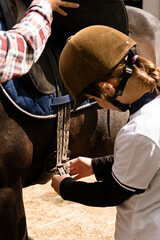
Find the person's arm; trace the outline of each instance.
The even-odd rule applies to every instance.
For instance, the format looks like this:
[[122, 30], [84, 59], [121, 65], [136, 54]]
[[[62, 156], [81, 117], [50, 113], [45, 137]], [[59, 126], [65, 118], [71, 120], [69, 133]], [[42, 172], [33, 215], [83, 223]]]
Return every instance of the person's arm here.
[[[95, 158], [93, 159], [89, 158], [79, 157], [70, 161], [69, 167], [71, 171], [71, 175], [74, 176], [74, 179], [66, 175], [61, 176], [57, 175], [53, 175], [52, 183], [51, 185], [58, 194], [60, 194], [63, 199], [79, 203], [90, 206], [96, 206], [100, 207], [109, 206], [116, 206], [120, 204], [124, 201], [131, 197], [132, 195], [141, 193], [145, 191], [144, 189], [135, 189], [131, 187], [126, 186], [118, 181], [115, 176], [112, 172], [112, 167], [114, 159], [113, 156], [105, 156], [107, 157]], [[98, 180], [104, 180], [100, 182], [89, 183], [81, 181], [75, 181], [83, 177], [89, 176], [93, 174], [94, 172]]]
[[45, 44], [51, 32], [52, 13], [52, 9], [50, 3], [46, 0], [34, 0], [31, 4], [27, 11], [25, 16], [20, 23], [16, 24], [11, 30], [5, 31], [0, 31], [0, 83], [1, 83], [12, 78], [18, 77], [28, 72], [34, 62], [36, 62], [38, 58], [42, 52], [45, 46]]
[[95, 174], [95, 176], [98, 181], [102, 180], [107, 177], [107, 173], [110, 172], [114, 161], [114, 158], [111, 154], [110, 156], [106, 156], [102, 157], [94, 158], [81, 157], [81, 156], [78, 157], [69, 161], [69, 165], [70, 173], [71, 176], [74, 176], [74, 179], [77, 180], [81, 178], [89, 176], [93, 174]]
[[76, 181], [73, 179], [69, 177], [63, 179], [60, 184], [59, 191], [61, 197], [65, 200], [71, 201], [83, 204], [89, 206], [103, 207], [112, 206], [116, 206], [120, 204], [135, 194], [139, 194], [145, 191], [144, 189], [135, 189], [124, 186], [118, 183], [113, 176], [111, 172], [109, 173], [106, 179], [101, 182], [88, 183], [81, 181]]
[[110, 156], [106, 156], [97, 158], [92, 158], [92, 165], [93, 171], [98, 182], [99, 181], [104, 180], [108, 175], [109, 174], [110, 174], [112, 167], [112, 166], [114, 162], [114, 158], [111, 154]]
[[78, 4], [72, 3], [69, 4], [65, 2], [57, 0], [33, 0], [30, 6], [27, 11], [25, 16], [20, 23], [16, 24], [11, 30], [5, 31], [0, 31], [0, 83], [13, 78], [18, 77], [28, 72], [33, 64], [37, 61], [41, 54], [50, 35], [51, 31], [52, 15], [52, 11], [56, 11], [65, 16], [66, 15], [64, 11], [61, 11], [60, 6], [73, 7], [75, 8], [78, 7]]

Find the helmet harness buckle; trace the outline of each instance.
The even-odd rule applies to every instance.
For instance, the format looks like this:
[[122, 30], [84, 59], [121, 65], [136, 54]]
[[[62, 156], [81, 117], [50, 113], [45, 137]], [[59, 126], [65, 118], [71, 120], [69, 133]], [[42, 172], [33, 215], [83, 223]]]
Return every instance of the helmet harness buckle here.
[[120, 83], [117, 88], [115, 93], [113, 97], [108, 97], [107, 100], [109, 102], [113, 105], [118, 108], [122, 111], [125, 111], [129, 109], [130, 108], [128, 104], [124, 104], [119, 102], [119, 101], [114, 98], [117, 98], [118, 96], [122, 96], [123, 92], [128, 80], [131, 76], [133, 71], [132, 72], [132, 67], [133, 65], [132, 60], [136, 53], [136, 46], [133, 46], [129, 51], [126, 56], [128, 56], [128, 58], [127, 60], [125, 69], [123, 73], [123, 77]]

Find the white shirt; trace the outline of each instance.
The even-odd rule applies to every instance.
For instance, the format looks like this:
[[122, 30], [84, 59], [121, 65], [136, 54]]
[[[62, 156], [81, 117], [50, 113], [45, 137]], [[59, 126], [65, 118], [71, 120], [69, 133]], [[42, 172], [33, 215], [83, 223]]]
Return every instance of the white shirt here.
[[117, 207], [117, 212], [115, 238], [117, 240], [160, 240], [160, 95], [153, 100], [145, 105], [139, 110], [131, 116], [130, 120], [120, 131], [117, 136], [115, 142], [114, 159], [113, 170], [112, 168], [113, 175], [120, 185], [132, 191], [135, 189], [147, 189], [143, 194], [134, 195]]

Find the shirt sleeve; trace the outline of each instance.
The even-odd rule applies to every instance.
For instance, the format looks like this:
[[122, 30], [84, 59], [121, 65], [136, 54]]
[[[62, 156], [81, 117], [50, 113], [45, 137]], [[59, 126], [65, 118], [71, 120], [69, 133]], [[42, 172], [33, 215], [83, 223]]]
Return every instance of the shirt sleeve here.
[[116, 206], [120, 204], [135, 194], [140, 194], [145, 191], [142, 189], [136, 189], [128, 188], [120, 184], [115, 178], [112, 172], [112, 167], [114, 163], [114, 158], [111, 154], [111, 156], [107, 156], [98, 158], [93, 158], [92, 163], [93, 169], [96, 177], [99, 182], [95, 182], [91, 183], [80, 181], [76, 181], [70, 177], [63, 179], [60, 185], [60, 194], [63, 199], [66, 200], [75, 202], [90, 206], [102, 207], [111, 206]]
[[120, 184], [125, 187], [126, 186], [130, 189], [147, 189], [152, 179], [155, 175], [159, 168], [160, 164], [160, 160], [159, 158], [160, 154], [160, 150], [154, 141], [147, 137], [138, 133], [132, 132], [127, 132], [126, 130], [122, 130], [117, 137], [115, 143], [114, 162], [112, 170], [113, 175], [116, 181]]
[[21, 22], [15, 25], [11, 30], [5, 31], [0, 31], [0, 83], [13, 78], [18, 77], [28, 72], [33, 64], [37, 61], [41, 54], [50, 35], [51, 31], [52, 15], [52, 11], [50, 3], [46, 0], [34, 0], [31, 4]]
[[104, 179], [109, 175], [107, 174], [110, 174], [114, 160], [114, 158], [111, 154], [110, 156], [107, 156], [95, 158], [92, 159], [92, 166], [95, 176], [98, 182], [99, 181], [100, 181]]
[[76, 181], [72, 178], [68, 177], [68, 178], [63, 179], [60, 185], [60, 193], [61, 197], [65, 200], [71, 201], [83, 204], [89, 206], [103, 207], [112, 206], [116, 206], [120, 204], [135, 194], [138, 194], [144, 192], [140, 190], [135, 191], [131, 191], [123, 187], [116, 182], [111, 173], [108, 173], [108, 177], [103, 180], [104, 181], [98, 182], [89, 183], [81, 181]]

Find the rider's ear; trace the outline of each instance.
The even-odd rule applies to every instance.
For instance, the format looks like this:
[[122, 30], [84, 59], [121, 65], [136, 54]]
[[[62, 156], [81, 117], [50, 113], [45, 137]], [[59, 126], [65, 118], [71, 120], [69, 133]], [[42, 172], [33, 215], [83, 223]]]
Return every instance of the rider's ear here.
[[102, 91], [104, 91], [106, 95], [111, 96], [113, 96], [115, 93], [115, 89], [112, 83], [110, 82], [101, 82], [97, 84], [100, 86], [98, 87], [102, 87], [100, 88], [104, 90]]

